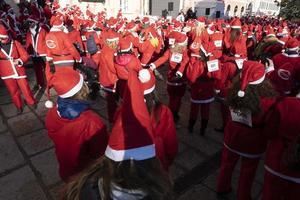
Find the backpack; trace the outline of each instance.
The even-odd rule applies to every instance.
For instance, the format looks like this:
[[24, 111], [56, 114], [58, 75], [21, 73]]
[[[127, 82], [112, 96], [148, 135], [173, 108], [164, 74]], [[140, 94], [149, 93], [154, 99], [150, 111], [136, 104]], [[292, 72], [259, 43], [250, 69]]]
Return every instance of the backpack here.
[[87, 46], [87, 51], [92, 55], [96, 53], [97, 53], [98, 49], [98, 48], [93, 35], [90, 35], [86, 42]]

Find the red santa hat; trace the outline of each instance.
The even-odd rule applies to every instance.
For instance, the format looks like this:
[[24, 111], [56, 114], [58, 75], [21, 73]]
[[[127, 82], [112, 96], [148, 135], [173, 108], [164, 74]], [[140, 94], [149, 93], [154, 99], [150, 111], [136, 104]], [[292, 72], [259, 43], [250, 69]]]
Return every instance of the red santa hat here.
[[[84, 78], [81, 74], [74, 70], [67, 70], [60, 72], [56, 73], [52, 76], [48, 82], [48, 89], [49, 91], [52, 87], [56, 91], [57, 95], [62, 98], [68, 98], [73, 96], [80, 91], [83, 86], [84, 82]], [[53, 102], [49, 100], [45, 101], [45, 105], [48, 109], [53, 107]]]
[[115, 32], [111, 30], [110, 29], [107, 33], [107, 34], [104, 35], [106, 36], [105, 39], [108, 43], [109, 42], [119, 41], [119, 35]]
[[179, 21], [175, 21], [174, 24], [174, 29], [180, 31], [181, 31], [182, 25]]
[[131, 22], [126, 25], [126, 29], [129, 31], [134, 31], [136, 28], [136, 24], [133, 22]]
[[267, 26], [266, 34], [267, 38], [269, 36], [275, 36], [273, 37], [277, 36], [275, 34], [274, 28], [270, 26], [268, 28]]
[[247, 88], [248, 84], [253, 85], [257, 85], [263, 82], [265, 78], [265, 69], [264, 65], [258, 62], [254, 61], [244, 61], [242, 71], [240, 75], [241, 83], [240, 89], [238, 93], [239, 98], [240, 97], [244, 97], [246, 88]]
[[5, 39], [9, 37], [8, 33], [6, 29], [3, 25], [0, 24], [0, 38]]
[[291, 38], [286, 42], [285, 47], [286, 49], [290, 51], [294, 51], [298, 50], [300, 45], [299, 40], [298, 40], [295, 38]]
[[241, 23], [240, 19], [239, 18], [235, 18], [231, 21], [230, 26], [232, 29], [241, 29], [242, 24]]
[[201, 23], [205, 24], [206, 20], [207, 19], [203, 16], [199, 16], [197, 19], [198, 22]]
[[119, 51], [122, 52], [128, 52], [131, 48], [132, 50], [133, 45], [132, 42], [126, 39], [121, 39], [119, 42]]
[[63, 20], [61, 15], [55, 15], [57, 16], [52, 16], [50, 20], [50, 25], [54, 28], [61, 28], [63, 25]]
[[116, 18], [112, 17], [110, 17], [107, 21], [107, 26], [110, 28], [116, 28], [118, 21]]
[[185, 34], [181, 33], [177, 34], [176, 34], [174, 38], [175, 39], [175, 43], [179, 45], [184, 45], [182, 46], [187, 45], [188, 39], [188, 38]]
[[150, 24], [150, 21], [149, 17], [144, 17], [142, 21], [144, 25], [145, 24]]
[[116, 120], [111, 133], [109, 140], [108, 145], [105, 152], [105, 156], [114, 161], [119, 162], [126, 160], [143, 160], [150, 159], [155, 157], [155, 146], [153, 140], [153, 131], [150, 116], [145, 103], [144, 98], [142, 86], [140, 82], [137, 77], [137, 73], [130, 69], [127, 85], [124, 96], [122, 105], [116, 117]]

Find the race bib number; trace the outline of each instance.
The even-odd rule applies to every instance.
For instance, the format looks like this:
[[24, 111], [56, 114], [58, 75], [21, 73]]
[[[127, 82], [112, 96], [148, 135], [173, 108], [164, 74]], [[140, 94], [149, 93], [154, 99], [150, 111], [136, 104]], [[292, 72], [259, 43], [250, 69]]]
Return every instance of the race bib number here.
[[216, 40], [218, 41], [214, 41], [215, 46], [218, 47], [222, 47], [222, 40]]
[[86, 36], [82, 35], [81, 37], [82, 41], [86, 41], [87, 40]]
[[182, 54], [178, 53], [173, 53], [171, 57], [171, 61], [176, 63], [180, 63], [182, 60]]
[[246, 60], [242, 59], [236, 59], [235, 61], [237, 65], [238, 69], [242, 69], [243, 67], [243, 62]]
[[220, 70], [219, 69], [219, 63], [217, 59], [215, 60], [207, 61], [208, 72], [212, 72]]
[[175, 39], [173, 38], [169, 38], [169, 45], [174, 45], [175, 43]]
[[230, 109], [232, 121], [244, 124], [248, 126], [252, 127], [252, 118], [251, 111], [246, 111], [242, 112], [238, 110], [234, 110]]

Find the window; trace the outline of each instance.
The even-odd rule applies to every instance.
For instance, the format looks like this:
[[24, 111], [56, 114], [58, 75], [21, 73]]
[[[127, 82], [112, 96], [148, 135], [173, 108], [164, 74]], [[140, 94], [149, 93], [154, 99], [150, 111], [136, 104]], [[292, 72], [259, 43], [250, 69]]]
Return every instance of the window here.
[[206, 8], [205, 13], [205, 15], [210, 15], [210, 8]]
[[173, 11], [174, 3], [172, 2], [168, 2], [168, 11]]
[[129, 10], [129, 0], [120, 0], [120, 7], [123, 13], [124, 12], [128, 12]]
[[235, 6], [234, 10], [234, 14], [235, 16], [238, 10], [238, 6]]
[[216, 11], [216, 18], [220, 18], [221, 16], [221, 11]]
[[241, 8], [241, 13], [245, 12], [244, 11], [244, 7]]
[[229, 12], [231, 8], [230, 4], [229, 6], [228, 4], [226, 11]]

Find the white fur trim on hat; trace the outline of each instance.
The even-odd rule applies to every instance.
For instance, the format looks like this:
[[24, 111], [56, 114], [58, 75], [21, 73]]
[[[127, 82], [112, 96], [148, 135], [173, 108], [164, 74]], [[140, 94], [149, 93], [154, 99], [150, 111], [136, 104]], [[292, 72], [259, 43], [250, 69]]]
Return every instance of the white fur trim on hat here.
[[188, 41], [188, 38], [186, 38], [184, 42], [178, 43], [176, 44], [181, 45], [186, 45]]
[[107, 41], [110, 42], [118, 41], [119, 39], [119, 37], [114, 37], [116, 38], [106, 38]]
[[0, 38], [6, 39], [7, 37], [8, 39], [8, 35], [4, 35], [0, 34]]
[[231, 26], [231, 28], [236, 29], [241, 29], [241, 26]]
[[83, 76], [80, 74], [79, 73], [80, 78], [79, 82], [71, 89], [67, 92], [65, 94], [59, 95], [61, 98], [66, 98], [74, 96], [77, 92], [79, 92], [83, 85], [84, 81]]
[[136, 148], [135, 148], [124, 150], [117, 150], [113, 149], [109, 146], [108, 145], [105, 151], [105, 156], [114, 161], [119, 162], [121, 161], [133, 159], [134, 160], [144, 160], [149, 159], [155, 157], [155, 145], [153, 144], [145, 146]]
[[238, 90], [238, 96], [240, 97], [244, 97], [245, 93], [245, 92], [240, 90], [239, 92]]
[[299, 50], [299, 47], [295, 47], [293, 48], [287, 48], [287, 50], [291, 51], [295, 51]]
[[131, 48], [132, 50], [133, 45], [131, 41], [130, 44], [129, 48], [120, 50], [122, 52], [126, 52], [130, 50]]
[[52, 101], [48, 100], [45, 102], [45, 107], [49, 109], [49, 108], [53, 108], [54, 104]]
[[263, 82], [265, 78], [265, 73], [261, 78], [255, 81], [249, 82], [249, 84], [253, 85], [257, 85]]
[[146, 82], [150, 81], [151, 77], [151, 76], [150, 72], [146, 69], [142, 69], [138, 72], [138, 76], [139, 80], [143, 83], [147, 83]]

